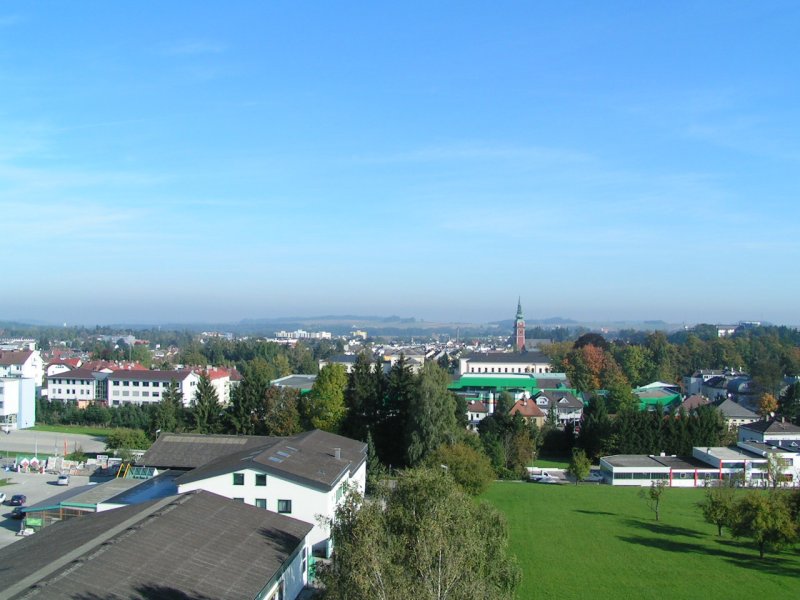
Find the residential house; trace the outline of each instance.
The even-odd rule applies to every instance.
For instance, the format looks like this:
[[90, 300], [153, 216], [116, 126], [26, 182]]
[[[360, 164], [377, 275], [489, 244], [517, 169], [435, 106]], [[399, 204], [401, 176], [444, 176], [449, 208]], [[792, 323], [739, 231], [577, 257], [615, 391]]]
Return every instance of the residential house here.
[[800, 427], [784, 420], [763, 420], [739, 426], [738, 441], [755, 441], [793, 449], [800, 449]]
[[467, 408], [468, 429], [476, 432], [481, 421], [492, 412], [494, 407], [493, 403], [483, 402], [482, 401], [470, 400], [467, 404], [466, 410]]
[[357, 360], [357, 356], [353, 354], [337, 354], [326, 359], [322, 359], [318, 361], [319, 370], [330, 364], [338, 364], [343, 366], [348, 374], [351, 373], [355, 366]]
[[743, 425], [753, 423], [761, 419], [758, 415], [747, 408], [730, 399], [726, 399], [714, 404], [723, 416], [729, 430], [734, 430]]
[[565, 426], [569, 424], [576, 425], [580, 422], [583, 414], [584, 403], [570, 391], [552, 390], [544, 390], [535, 395], [532, 400], [544, 415], [546, 416], [552, 405], [556, 406], [558, 421], [560, 425]]
[[721, 370], [709, 369], [700, 369], [695, 371], [691, 375], [683, 377], [684, 392], [688, 395], [700, 394], [703, 383], [714, 377], [724, 376], [724, 372]]
[[687, 414], [691, 414], [701, 407], [710, 404], [710, 400], [704, 396], [697, 394], [692, 394], [683, 400], [680, 405], [680, 409], [684, 410]]
[[539, 407], [534, 399], [522, 399], [516, 401], [516, 402], [509, 412], [512, 417], [518, 413], [528, 423], [535, 423], [538, 427], [542, 427], [544, 425], [547, 414]]
[[4, 350], [0, 351], [0, 377], [19, 377], [31, 379], [35, 382], [37, 390], [41, 388], [43, 382], [44, 370], [43, 361], [39, 350]]

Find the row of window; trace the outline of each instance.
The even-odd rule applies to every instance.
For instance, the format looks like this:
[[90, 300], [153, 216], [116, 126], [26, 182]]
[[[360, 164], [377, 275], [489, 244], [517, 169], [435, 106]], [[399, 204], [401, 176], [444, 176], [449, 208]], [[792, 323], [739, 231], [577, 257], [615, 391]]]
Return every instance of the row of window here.
[[65, 388], [67, 389], [58, 388], [54, 390], [54, 393], [59, 394], [72, 394], [74, 395], [79, 393], [83, 395], [91, 395], [91, 388], [79, 389], [74, 389]]
[[[291, 514], [292, 510], [292, 500], [280, 499], [277, 502], [277, 512], [283, 514]], [[263, 498], [255, 498], [255, 507], [260, 508], [267, 509], [267, 499]], [[234, 497], [233, 500], [244, 504], [244, 498], [238, 497]]]
[[[237, 486], [241, 486], [245, 485], [245, 473], [233, 473], [233, 485]], [[256, 473], [255, 476], [255, 486], [267, 486], [266, 474]]]
[[139, 387], [141, 384], [141, 387], [150, 387], [152, 384], [152, 387], [169, 387], [167, 382], [151, 381], [122, 381], [112, 380], [111, 382], [112, 386], [121, 386], [119, 385], [128, 386]]
[[[506, 368], [497, 367], [497, 370], [493, 367], [483, 367], [481, 371], [481, 367], [470, 367], [470, 372], [473, 373], [521, 373], [537, 373], [536, 367], [525, 367], [524, 369], [521, 367], [514, 368], [504, 367]], [[539, 367], [538, 374], [550, 372], [546, 369]]]
[[[132, 396], [135, 397], [140, 397], [140, 391], [134, 391], [130, 392], [127, 390], [122, 390], [121, 395], [124, 397]], [[141, 394], [142, 397], [160, 397], [160, 392], [154, 391], [152, 393], [148, 391], [142, 391]], [[113, 390], [112, 393], [113, 396], [118, 396], [120, 395], [120, 390]]]

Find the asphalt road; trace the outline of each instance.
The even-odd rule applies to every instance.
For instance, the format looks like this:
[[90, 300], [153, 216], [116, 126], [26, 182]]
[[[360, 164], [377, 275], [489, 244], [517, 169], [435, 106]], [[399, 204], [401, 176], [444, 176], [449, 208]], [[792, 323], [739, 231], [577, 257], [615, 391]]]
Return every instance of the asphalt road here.
[[42, 454], [63, 454], [66, 443], [67, 454], [75, 451], [76, 446], [80, 446], [84, 452], [101, 453], [105, 451], [105, 442], [103, 438], [81, 434], [59, 433], [25, 430], [19, 430], [5, 434], [0, 431], [0, 457], [4, 456], [6, 451], [26, 452], [32, 455], [37, 451]]

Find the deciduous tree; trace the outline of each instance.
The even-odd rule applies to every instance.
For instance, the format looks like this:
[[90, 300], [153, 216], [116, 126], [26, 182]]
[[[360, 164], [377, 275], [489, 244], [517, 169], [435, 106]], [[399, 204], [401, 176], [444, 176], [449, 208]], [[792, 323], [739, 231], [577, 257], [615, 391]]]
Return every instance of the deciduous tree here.
[[347, 383], [347, 376], [344, 366], [337, 364], [327, 364], [319, 373], [310, 392], [301, 398], [301, 415], [307, 425], [313, 428], [337, 433], [346, 413], [344, 394]]
[[588, 476], [591, 470], [591, 463], [586, 454], [582, 449], [574, 448], [573, 451], [571, 460], [568, 468], [568, 472], [575, 477], [575, 481], [576, 485]]
[[731, 524], [735, 502], [735, 490], [733, 486], [727, 485], [716, 485], [707, 487], [704, 499], [698, 505], [701, 509], [705, 521], [718, 527], [718, 536], [722, 536], [723, 527], [727, 527]]
[[320, 577], [325, 587], [325, 597], [334, 600], [397, 600], [411, 598], [422, 600], [511, 600], [520, 579], [520, 571], [507, 548], [507, 530], [503, 517], [488, 505], [476, 502], [461, 490], [446, 471], [438, 469], [411, 469], [401, 475], [394, 489], [386, 492], [383, 502], [365, 502], [352, 492], [337, 510], [331, 528], [334, 547], [332, 566], [321, 570]]
[[730, 526], [733, 537], [745, 537], [751, 539], [758, 548], [760, 557], [763, 558], [766, 549], [779, 550], [796, 540], [798, 525], [792, 518], [788, 502], [788, 495], [782, 492], [776, 492], [766, 493], [755, 491], [749, 493], [736, 503], [733, 512]]

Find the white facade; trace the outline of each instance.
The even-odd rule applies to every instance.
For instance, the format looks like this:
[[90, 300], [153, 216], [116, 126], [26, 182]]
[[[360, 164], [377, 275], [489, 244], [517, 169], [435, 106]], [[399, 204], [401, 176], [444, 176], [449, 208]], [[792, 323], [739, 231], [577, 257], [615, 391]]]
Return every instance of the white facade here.
[[177, 486], [179, 493], [200, 489], [234, 499], [239, 499], [244, 503], [281, 513], [314, 525], [309, 535], [309, 542], [312, 547], [318, 547], [328, 543], [330, 535], [329, 527], [320, 521], [320, 516], [324, 519], [333, 519], [336, 507], [343, 497], [348, 486], [363, 494], [365, 490], [366, 476], [366, 462], [363, 462], [352, 477], [347, 469], [330, 491], [250, 468], [231, 472]]
[[146, 404], [160, 402], [164, 393], [173, 379], [177, 382], [181, 393], [184, 406], [190, 406], [195, 394], [199, 378], [196, 373], [188, 371], [181, 372], [169, 371], [158, 372], [150, 371], [118, 371], [108, 377], [108, 402], [110, 406], [119, 406], [126, 403]]
[[463, 357], [459, 359], [459, 374], [471, 373], [534, 374], [542, 374], [551, 372], [552, 367], [550, 362], [544, 357], [536, 353], [531, 353], [529, 360], [521, 359], [524, 355], [508, 353], [506, 357], [495, 354], [484, 357], [476, 356]]
[[22, 351], [0, 351], [0, 377], [20, 377], [32, 379], [37, 387], [41, 387], [44, 373], [44, 367], [40, 352], [37, 350], [24, 350]]
[[256, 600], [277, 600], [284, 599], [293, 600], [297, 598], [307, 583], [308, 559], [310, 554], [308, 537], [307, 535], [301, 546], [296, 553], [292, 555], [284, 566], [284, 570], [270, 583], [264, 589], [256, 598]]
[[35, 426], [35, 409], [36, 403], [35, 392], [36, 386], [34, 380], [30, 378], [12, 377], [0, 377], [0, 428], [6, 432]]
[[91, 372], [83, 370], [72, 370], [56, 374], [48, 377], [48, 392], [47, 396], [50, 401], [56, 401], [67, 402], [72, 401], [81, 403], [92, 402], [98, 398], [97, 389], [98, 381]]

